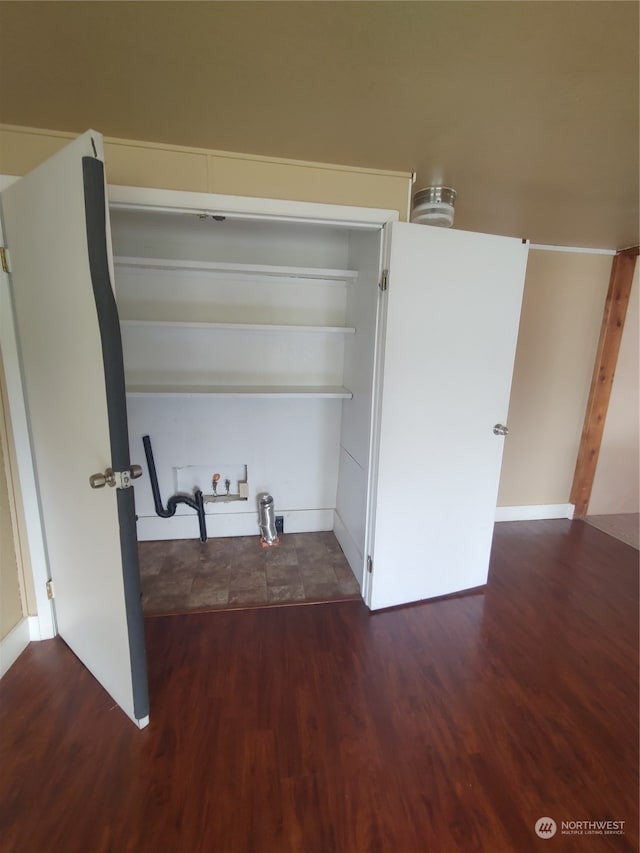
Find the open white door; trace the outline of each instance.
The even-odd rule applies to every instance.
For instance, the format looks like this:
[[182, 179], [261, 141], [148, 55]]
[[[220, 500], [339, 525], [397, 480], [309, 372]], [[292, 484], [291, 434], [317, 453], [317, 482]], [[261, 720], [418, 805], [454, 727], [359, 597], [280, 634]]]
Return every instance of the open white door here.
[[385, 342], [380, 343], [383, 367], [383, 384], [379, 412], [378, 456], [370, 546], [373, 564], [368, 600], [372, 610], [448, 594], [482, 585], [487, 578], [504, 437], [494, 434], [494, 426], [506, 423], [528, 248], [519, 240], [396, 222], [391, 227]]
[[[126, 486], [130, 466], [119, 324], [111, 282], [101, 136], [89, 131], [1, 194], [4, 231], [9, 253], [11, 284], [25, 395], [47, 555], [53, 584], [56, 621], [59, 634], [130, 718], [142, 727], [148, 720], [147, 680], [138, 569], [133, 489]], [[111, 469], [125, 474], [116, 487], [90, 488], [89, 476]]]

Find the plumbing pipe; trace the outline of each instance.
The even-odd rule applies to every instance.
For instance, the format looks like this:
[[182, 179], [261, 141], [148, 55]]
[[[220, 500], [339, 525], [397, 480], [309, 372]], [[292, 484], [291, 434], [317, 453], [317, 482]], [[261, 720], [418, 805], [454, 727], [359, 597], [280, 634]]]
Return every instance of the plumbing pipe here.
[[200, 539], [203, 543], [207, 540], [206, 523], [203, 494], [198, 487], [194, 492], [193, 497], [183, 494], [175, 494], [168, 499], [166, 510], [164, 507], [160, 494], [153, 454], [151, 446], [150, 437], [147, 435], [142, 438], [144, 447], [151, 485], [156, 514], [164, 519], [174, 516], [178, 505], [183, 503], [196, 511], [198, 515], [200, 534]]

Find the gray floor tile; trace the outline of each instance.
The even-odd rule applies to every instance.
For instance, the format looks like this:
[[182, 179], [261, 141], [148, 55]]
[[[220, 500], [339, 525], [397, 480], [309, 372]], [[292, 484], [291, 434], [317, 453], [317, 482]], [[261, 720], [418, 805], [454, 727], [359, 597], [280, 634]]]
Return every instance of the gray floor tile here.
[[266, 583], [251, 588], [234, 590], [230, 588], [228, 601], [229, 605], [257, 605], [267, 603], [267, 590]]
[[281, 537], [278, 546], [263, 549], [258, 536], [213, 538], [204, 543], [195, 540], [182, 540], [139, 543], [144, 612], [150, 614], [244, 606], [260, 606], [291, 602], [339, 600], [348, 597], [359, 597], [359, 587], [333, 532], [286, 534]]
[[294, 601], [305, 601], [305, 594], [302, 582], [296, 584], [278, 585], [268, 586], [267, 591], [268, 601], [271, 603]]

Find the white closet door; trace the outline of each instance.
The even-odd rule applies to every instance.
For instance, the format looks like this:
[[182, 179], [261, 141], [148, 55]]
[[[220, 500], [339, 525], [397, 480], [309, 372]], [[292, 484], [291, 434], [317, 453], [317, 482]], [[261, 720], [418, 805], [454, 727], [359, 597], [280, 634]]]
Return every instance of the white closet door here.
[[371, 548], [373, 563], [369, 604], [377, 609], [457, 592], [486, 583], [504, 438], [494, 433], [494, 426], [506, 422], [528, 247], [519, 240], [396, 222], [391, 227], [389, 272], [378, 444], [379, 448]]
[[126, 415], [119, 329], [110, 275], [101, 136], [89, 131], [1, 194], [2, 212], [11, 265], [10, 276], [31, 440], [48, 561], [55, 592], [55, 615], [59, 634], [126, 713], [142, 727], [149, 718], [132, 488], [90, 488], [89, 477], [95, 473], [130, 466]]

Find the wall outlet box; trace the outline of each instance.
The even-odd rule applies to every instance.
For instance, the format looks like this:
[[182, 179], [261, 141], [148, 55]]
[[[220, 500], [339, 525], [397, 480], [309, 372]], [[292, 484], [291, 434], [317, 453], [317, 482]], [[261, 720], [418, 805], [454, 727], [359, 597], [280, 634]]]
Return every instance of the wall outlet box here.
[[248, 499], [249, 493], [248, 482], [244, 481], [238, 481], [238, 494], [241, 499]]

